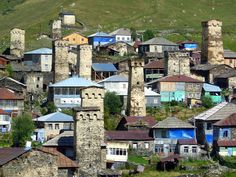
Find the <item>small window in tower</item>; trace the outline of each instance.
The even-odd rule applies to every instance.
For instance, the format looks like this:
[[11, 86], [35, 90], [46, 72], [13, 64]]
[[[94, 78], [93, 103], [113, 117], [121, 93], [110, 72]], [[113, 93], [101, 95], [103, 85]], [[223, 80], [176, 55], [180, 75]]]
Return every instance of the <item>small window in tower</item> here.
[[40, 77], [37, 77], [37, 80], [40, 81]]
[[73, 38], [73, 41], [75, 41], [75, 38]]
[[36, 85], [36, 88], [39, 88], [39, 85]]
[[81, 41], [84, 41], [84, 38], [82, 38]]
[[139, 83], [141, 82], [137, 82], [137, 85], [141, 84]]

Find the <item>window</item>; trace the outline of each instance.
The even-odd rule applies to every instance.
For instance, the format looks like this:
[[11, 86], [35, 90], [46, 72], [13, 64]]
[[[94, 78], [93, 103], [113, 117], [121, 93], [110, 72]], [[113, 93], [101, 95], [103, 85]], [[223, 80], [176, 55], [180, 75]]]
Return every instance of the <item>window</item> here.
[[54, 88], [55, 94], [58, 95], [60, 94], [60, 88]]
[[228, 131], [224, 131], [223, 133], [223, 137], [226, 138], [228, 137]]
[[39, 85], [37, 83], [36, 88], [39, 88]]
[[55, 129], [59, 129], [59, 124], [55, 124]]
[[161, 138], [167, 138], [167, 131], [164, 129], [162, 129], [161, 132]]
[[127, 152], [127, 150], [122, 148], [109, 148], [107, 152], [108, 155], [119, 155], [126, 156]]
[[144, 143], [145, 149], [148, 149], [149, 147], [149, 143], [147, 142]]
[[75, 88], [69, 88], [69, 95], [74, 95], [75, 93]]
[[117, 37], [117, 40], [120, 40], [120, 37]]
[[137, 149], [138, 148], [138, 144], [137, 143], [133, 143], [132, 147], [133, 149]]
[[40, 81], [40, 77], [37, 77], [37, 80]]
[[184, 146], [184, 153], [188, 153], [189, 151], [189, 147], [188, 146]]
[[155, 144], [155, 152], [160, 153], [164, 152], [164, 150], [163, 145]]
[[62, 88], [62, 95], [68, 95], [68, 88]]
[[130, 37], [127, 37], [128, 42], [130, 39]]
[[192, 153], [197, 153], [197, 147], [193, 146], [192, 149]]
[[49, 131], [50, 130], [54, 129], [53, 128], [53, 125], [52, 124], [48, 124]]
[[84, 41], [84, 38], [83, 38], [80, 40]]
[[73, 38], [73, 41], [75, 41], [75, 38]]
[[122, 37], [122, 40], [125, 40], [125, 37]]
[[212, 123], [209, 123], [208, 121], [207, 126], [207, 130], [212, 130]]

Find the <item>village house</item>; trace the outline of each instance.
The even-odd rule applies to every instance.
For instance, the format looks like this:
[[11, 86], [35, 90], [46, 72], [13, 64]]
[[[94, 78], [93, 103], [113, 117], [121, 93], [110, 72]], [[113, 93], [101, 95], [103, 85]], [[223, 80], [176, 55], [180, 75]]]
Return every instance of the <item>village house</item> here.
[[48, 148], [32, 149], [18, 148], [1, 148], [0, 151], [1, 156], [0, 157], [0, 164], [1, 176], [8, 177], [13, 177], [11, 176], [20, 177], [44, 176], [59, 177], [71, 177], [75, 175], [78, 168], [78, 164], [74, 161], [65, 156], [59, 152], [56, 149]]
[[98, 32], [93, 34], [92, 34], [89, 36], [88, 37], [89, 45], [92, 45], [94, 50], [96, 47], [104, 45], [115, 41], [114, 37], [106, 33], [102, 32]]
[[10, 131], [11, 129], [11, 114], [1, 109], [0, 110], [0, 133], [5, 133]]
[[68, 41], [70, 45], [77, 45], [88, 44], [88, 38], [81, 34], [77, 32], [75, 32], [73, 33], [68, 35], [64, 37], [63, 36], [63, 40]]
[[197, 135], [196, 133], [197, 141], [198, 143], [203, 145], [207, 144], [211, 146], [213, 142], [213, 124], [220, 120], [224, 119], [231, 115], [231, 114], [235, 112], [236, 108], [236, 105], [232, 103], [224, 102], [222, 102], [210, 109], [194, 117], [192, 121], [196, 127]]
[[236, 68], [236, 52], [230, 50], [226, 50], [225, 48], [224, 53], [224, 63], [227, 65], [231, 66], [232, 68]]
[[99, 81], [107, 78], [118, 73], [116, 72], [118, 71], [112, 63], [93, 63], [92, 66], [92, 80], [97, 81]]
[[158, 59], [164, 58], [164, 53], [167, 51], [175, 51], [179, 50], [179, 45], [172, 42], [164, 38], [158, 37], [156, 37], [144, 42], [142, 42], [139, 46], [139, 50], [138, 50], [140, 55], [145, 56], [148, 58], [160, 58]]
[[99, 47], [99, 53], [101, 54], [105, 54], [113, 56], [117, 55], [122, 56], [129, 54], [135, 54], [135, 48], [133, 46], [126, 42], [120, 41], [116, 41], [118, 42], [110, 43], [106, 44]]
[[9, 113], [17, 112], [18, 113], [22, 112], [24, 109], [24, 96], [22, 94], [18, 94], [18, 93], [10, 89], [6, 88], [0, 88], [0, 109], [1, 109]]
[[164, 76], [165, 71], [164, 60], [165, 59], [162, 59], [158, 60], [152, 61], [148, 63], [144, 66], [144, 76], [145, 82], [149, 82], [153, 80], [158, 79]]
[[[118, 95], [119, 95], [123, 104], [124, 108], [126, 108], [128, 92], [128, 78], [124, 76], [119, 75], [114, 75], [99, 82], [97, 83], [103, 86], [104, 86], [105, 89], [110, 92], [114, 92]], [[149, 107], [156, 107], [160, 106], [160, 99], [161, 99], [159, 94], [145, 87], [144, 90], [146, 100], [146, 106]]]
[[76, 75], [67, 79], [57, 82], [53, 84], [49, 85], [49, 93], [48, 97], [49, 101], [53, 101], [56, 107], [59, 108], [68, 108], [79, 107], [81, 104], [81, 97], [80, 92], [81, 88], [90, 87], [90, 86], [97, 87], [102, 87], [102, 86], [90, 80], [85, 79], [77, 76]]
[[[161, 155], [165, 155], [177, 153], [178, 151], [178, 140], [184, 139], [191, 140], [195, 140], [195, 135], [196, 137], [195, 131], [195, 127], [190, 124], [179, 119], [175, 117], [169, 117], [157, 123], [157, 124], [152, 127], [153, 128], [154, 146], [155, 152]], [[186, 140], [186, 144], [184, 143], [185, 144], [181, 143], [184, 141], [180, 141], [180, 144], [184, 146], [185, 150], [184, 152], [194, 153], [198, 153], [192, 149], [192, 144], [190, 144]], [[194, 148], [197, 147], [197, 144]], [[180, 148], [181, 152], [183, 151]]]
[[75, 25], [76, 21], [75, 14], [67, 12], [61, 12], [59, 15], [59, 16], [61, 20], [63, 25], [70, 26], [71, 25]]
[[214, 103], [218, 103], [222, 102], [222, 100], [221, 91], [222, 91], [219, 86], [211, 84], [205, 83], [204, 82], [202, 89], [202, 95], [205, 96], [210, 97], [213, 102]]
[[8, 64], [17, 63], [21, 63], [23, 59], [23, 57], [18, 57], [10, 55], [6, 55], [0, 54], [0, 66], [4, 69], [6, 68], [4, 67]]
[[52, 49], [46, 48], [40, 48], [35, 50], [27, 52], [24, 54], [24, 58], [23, 60], [24, 64], [30, 66], [35, 65], [39, 65], [41, 69], [41, 72], [51, 72], [52, 68]]
[[172, 76], [166, 76], [148, 83], [148, 84], [152, 89], [157, 91], [161, 96], [161, 102], [169, 102], [173, 100], [180, 102], [183, 102], [194, 103], [195, 100], [200, 100], [201, 96], [202, 85], [202, 81], [183, 75], [174, 75]]
[[177, 145], [178, 143], [178, 154], [182, 157], [188, 157], [195, 158], [200, 156], [201, 149], [200, 148], [197, 143], [196, 139], [179, 139]]
[[215, 151], [219, 153], [219, 155], [224, 156], [236, 156], [236, 113], [234, 113], [229, 116], [225, 118], [220, 120], [217, 122], [213, 124], [213, 147]]
[[56, 135], [60, 134], [61, 131], [68, 130], [72, 130], [73, 128], [73, 117], [69, 115], [59, 112], [54, 112], [34, 119], [34, 121], [36, 125], [36, 132], [35, 130], [36, 135], [36, 139], [41, 142], [45, 142], [44, 141], [56, 136]]
[[1, 78], [0, 79], [0, 87], [3, 88], [8, 88], [18, 93], [20, 93], [24, 95], [26, 94], [26, 85], [10, 77], [3, 77]]
[[130, 29], [124, 28], [120, 28], [108, 34], [114, 37], [115, 38], [115, 42], [120, 42], [118, 41], [129, 43], [133, 42], [132, 41]]

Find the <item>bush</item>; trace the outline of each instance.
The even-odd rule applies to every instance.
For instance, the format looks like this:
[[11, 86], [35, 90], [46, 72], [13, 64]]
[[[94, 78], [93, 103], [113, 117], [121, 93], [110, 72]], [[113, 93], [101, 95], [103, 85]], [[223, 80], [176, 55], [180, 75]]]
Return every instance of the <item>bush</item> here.
[[211, 98], [207, 96], [203, 96], [201, 99], [202, 103], [202, 107], [203, 106], [206, 108], [210, 108], [214, 106], [214, 104]]

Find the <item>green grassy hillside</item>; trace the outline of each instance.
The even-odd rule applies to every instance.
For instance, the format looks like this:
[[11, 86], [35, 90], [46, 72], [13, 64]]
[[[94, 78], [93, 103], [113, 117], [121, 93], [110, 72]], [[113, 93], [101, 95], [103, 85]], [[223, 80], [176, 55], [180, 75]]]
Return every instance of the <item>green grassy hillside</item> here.
[[173, 0], [55, 0], [0, 0], [0, 50], [5, 49], [9, 44], [9, 30], [14, 27], [18, 27], [26, 29], [26, 37], [27, 43], [26, 48], [31, 49], [42, 46], [46, 46], [50, 45], [50, 41], [44, 40], [36, 40], [38, 34], [43, 33], [49, 33], [50, 29], [49, 25], [50, 21], [56, 18], [61, 9], [65, 11], [76, 13], [78, 19], [82, 21], [86, 26], [86, 31], [83, 31], [84, 34], [89, 34], [98, 30], [102, 30], [108, 32], [120, 27], [133, 27], [139, 30], [151, 29], [155, 31], [157, 35], [163, 35], [171, 40], [176, 41], [187, 39], [192, 39], [200, 42], [201, 25], [201, 21], [215, 18], [223, 21], [224, 43], [224, 47], [236, 50], [236, 23], [235, 19], [236, 15], [236, 4], [234, 0], [197, 0], [177, 0], [179, 1]]

